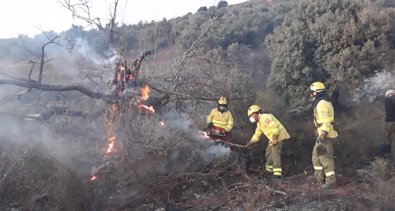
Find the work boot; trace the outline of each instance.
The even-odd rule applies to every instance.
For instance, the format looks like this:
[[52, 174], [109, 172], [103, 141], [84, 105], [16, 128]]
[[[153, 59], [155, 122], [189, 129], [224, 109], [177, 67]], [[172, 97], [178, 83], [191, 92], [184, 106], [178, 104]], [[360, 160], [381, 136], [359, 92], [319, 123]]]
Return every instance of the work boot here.
[[324, 179], [318, 179], [314, 176], [309, 176], [307, 179], [307, 181], [309, 184], [321, 186], [324, 182]]
[[335, 183], [324, 183], [321, 187], [322, 190], [326, 190], [333, 189], [337, 187], [337, 184]]
[[267, 178], [273, 180], [281, 179], [282, 177], [283, 176], [276, 175], [270, 174], [272, 175], [267, 175]]

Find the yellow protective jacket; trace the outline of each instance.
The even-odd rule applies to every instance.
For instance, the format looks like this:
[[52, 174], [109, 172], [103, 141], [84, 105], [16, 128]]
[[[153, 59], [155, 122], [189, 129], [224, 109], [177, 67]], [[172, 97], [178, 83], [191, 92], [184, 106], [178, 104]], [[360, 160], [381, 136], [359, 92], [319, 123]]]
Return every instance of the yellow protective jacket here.
[[275, 116], [269, 113], [264, 113], [259, 115], [259, 118], [255, 132], [251, 140], [252, 143], [258, 142], [262, 134], [266, 134], [264, 135], [270, 140], [274, 139], [272, 138], [274, 137], [278, 137], [278, 141], [283, 141], [281, 140], [289, 139], [290, 137], [284, 126], [283, 126]]
[[337, 131], [335, 130], [333, 125], [334, 119], [334, 110], [331, 102], [324, 100], [320, 100], [314, 109], [314, 123], [317, 128], [317, 132], [319, 136], [321, 133], [321, 131], [325, 131], [328, 132], [327, 138], [336, 138], [338, 135]]
[[228, 133], [233, 127], [233, 119], [232, 115], [230, 111], [221, 112], [216, 108], [214, 109], [212, 109], [210, 113], [207, 117], [207, 124], [212, 123], [215, 127], [219, 127], [225, 129]]

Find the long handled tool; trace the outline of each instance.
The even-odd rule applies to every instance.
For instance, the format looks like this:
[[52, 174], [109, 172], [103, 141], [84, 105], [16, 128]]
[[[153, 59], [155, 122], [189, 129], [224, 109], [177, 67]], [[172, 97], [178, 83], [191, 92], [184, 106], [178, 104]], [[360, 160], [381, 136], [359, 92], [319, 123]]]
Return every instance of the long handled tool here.
[[215, 144], [221, 144], [229, 146], [236, 147], [244, 148], [246, 146], [242, 145], [229, 142], [226, 142], [220, 139], [214, 139], [210, 137], [209, 132], [205, 131], [203, 131], [199, 130], [198, 132], [202, 137], [208, 141], [213, 142]]

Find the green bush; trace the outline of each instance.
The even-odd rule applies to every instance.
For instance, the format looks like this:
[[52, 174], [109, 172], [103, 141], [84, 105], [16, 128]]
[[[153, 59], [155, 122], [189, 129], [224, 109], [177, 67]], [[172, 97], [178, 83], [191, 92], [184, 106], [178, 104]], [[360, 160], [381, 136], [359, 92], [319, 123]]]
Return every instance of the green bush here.
[[369, 78], [382, 71], [393, 64], [393, 60], [395, 53], [395, 48], [391, 40], [394, 35], [392, 23], [392, 10], [381, 10], [366, 1], [347, 0], [343, 1], [336, 0], [322, 1], [310, 1], [304, 0], [299, 2], [285, 19], [281, 26], [275, 29], [273, 34], [267, 37], [266, 42], [271, 52], [272, 64], [272, 70], [269, 80], [269, 87], [291, 104], [299, 105], [305, 102], [306, 92], [311, 82], [319, 80], [330, 84], [335, 82], [350, 95], [363, 83], [364, 79]]

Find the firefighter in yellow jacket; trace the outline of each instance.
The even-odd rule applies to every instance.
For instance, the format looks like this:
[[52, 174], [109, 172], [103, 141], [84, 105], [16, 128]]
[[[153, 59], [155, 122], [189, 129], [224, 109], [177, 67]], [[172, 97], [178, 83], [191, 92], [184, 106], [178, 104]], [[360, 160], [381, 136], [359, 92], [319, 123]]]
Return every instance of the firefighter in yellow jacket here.
[[225, 97], [221, 96], [217, 101], [217, 108], [212, 109], [210, 113], [207, 117], [207, 124], [209, 132], [209, 136], [214, 139], [220, 139], [226, 142], [232, 142], [231, 134], [230, 133], [233, 127], [233, 118], [231, 113], [228, 109], [227, 105], [228, 105], [227, 99]]
[[250, 141], [245, 147], [248, 147], [258, 142], [263, 133], [268, 139], [269, 143], [266, 149], [266, 162], [265, 166], [268, 173], [273, 173], [273, 176], [278, 177], [282, 177], [281, 158], [281, 151], [283, 143], [283, 140], [289, 139], [290, 137], [284, 126], [280, 122], [273, 114], [262, 111], [260, 107], [256, 105], [251, 105], [247, 112], [251, 123], [257, 122], [257, 126], [255, 132]]
[[336, 187], [335, 167], [334, 163], [333, 154], [332, 140], [338, 136], [337, 132], [334, 128], [334, 110], [332, 104], [328, 95], [325, 87], [323, 83], [319, 82], [313, 82], [310, 87], [311, 93], [311, 97], [313, 97], [313, 101], [312, 106], [314, 113], [314, 123], [316, 127], [317, 131], [317, 137], [315, 145], [313, 149], [312, 156], [312, 162], [314, 169], [314, 177], [320, 184], [323, 183], [321, 187], [322, 189], [326, 189]]

